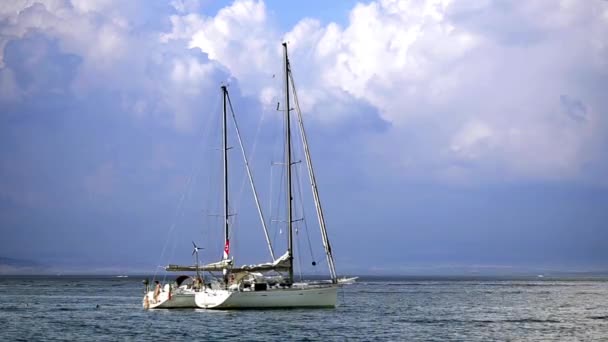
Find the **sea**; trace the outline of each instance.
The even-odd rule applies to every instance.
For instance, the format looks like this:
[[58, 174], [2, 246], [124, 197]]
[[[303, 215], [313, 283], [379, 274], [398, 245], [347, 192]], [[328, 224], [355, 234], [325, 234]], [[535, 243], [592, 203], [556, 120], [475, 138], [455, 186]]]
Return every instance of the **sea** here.
[[143, 277], [131, 276], [124, 278], [105, 276], [58, 276], [50, 277], [13, 276], [0, 278], [0, 341], [608, 341], [608, 278], [589, 279], [525, 278], [420, 277], [360, 278], [355, 284], [342, 286], [338, 295], [338, 306], [333, 309], [312, 309], [217, 311], [197, 309], [147, 311], [142, 309]]

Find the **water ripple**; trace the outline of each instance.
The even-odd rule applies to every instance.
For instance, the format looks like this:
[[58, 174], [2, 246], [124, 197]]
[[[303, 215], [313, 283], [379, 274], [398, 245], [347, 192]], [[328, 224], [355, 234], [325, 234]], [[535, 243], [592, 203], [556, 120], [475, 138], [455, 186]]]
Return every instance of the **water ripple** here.
[[569, 282], [551, 281], [544, 284], [537, 281], [460, 281], [366, 282], [344, 287], [340, 290], [338, 308], [330, 310], [209, 311], [201, 309], [145, 311], [141, 308], [142, 287], [139, 279], [44, 278], [28, 279], [0, 278], [0, 341], [59, 340], [198, 340], [311, 341], [378, 340], [401, 341], [417, 340], [460, 341], [519, 340], [532, 341], [561, 340], [593, 340], [608, 336], [608, 314], [608, 288], [605, 282]]

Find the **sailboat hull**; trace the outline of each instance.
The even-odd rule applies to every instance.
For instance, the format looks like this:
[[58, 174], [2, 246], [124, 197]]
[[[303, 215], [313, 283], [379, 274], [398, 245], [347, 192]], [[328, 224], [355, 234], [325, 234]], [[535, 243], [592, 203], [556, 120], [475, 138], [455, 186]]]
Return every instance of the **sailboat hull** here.
[[170, 297], [168, 292], [161, 292], [155, 301], [153, 291], [149, 291], [144, 297], [142, 305], [143, 305], [144, 309], [164, 309], [187, 308], [197, 308], [195, 301], [195, 293], [190, 291], [181, 293], [173, 293]]
[[196, 305], [200, 308], [211, 309], [261, 309], [284, 308], [332, 308], [336, 306], [338, 286], [330, 285], [328, 286], [313, 286], [301, 288], [277, 289], [271, 289], [263, 291], [245, 291], [213, 290], [196, 293], [195, 298]]

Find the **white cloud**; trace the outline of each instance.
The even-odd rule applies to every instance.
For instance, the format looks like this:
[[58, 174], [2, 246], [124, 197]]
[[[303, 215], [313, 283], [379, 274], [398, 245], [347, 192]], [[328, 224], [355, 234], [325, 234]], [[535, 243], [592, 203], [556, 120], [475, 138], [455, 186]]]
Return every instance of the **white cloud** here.
[[172, 0], [171, 4], [179, 13], [183, 13], [198, 12], [201, 7], [201, 4], [199, 0]]
[[[585, 79], [583, 75], [606, 74], [607, 51], [604, 43], [608, 28], [600, 13], [608, 4], [596, 2], [565, 1], [561, 2], [533, 1], [509, 4], [505, 10], [492, 2], [478, 3], [473, 7], [464, 7], [462, 2], [440, 1], [379, 1], [355, 6], [351, 13], [349, 23], [344, 29], [333, 23], [323, 27], [308, 20], [300, 23], [287, 37], [302, 37], [307, 46], [296, 45], [295, 50], [315, 51], [314, 66], [323, 79], [310, 86], [323, 94], [337, 88], [373, 105], [384, 119], [392, 124], [393, 140], [389, 145], [398, 146], [409, 125], [422, 121], [432, 138], [422, 138], [416, 147], [424, 150], [415, 161], [411, 161], [411, 149], [403, 149], [401, 159], [436, 174], [443, 174], [442, 169], [460, 168], [459, 162], [476, 160], [462, 172], [473, 179], [487, 166], [491, 167], [493, 178], [573, 179], [579, 176], [582, 166], [598, 156], [590, 153], [589, 145], [597, 139], [597, 135], [606, 135], [606, 124], [599, 119], [597, 110], [589, 114], [592, 120], [583, 123], [563, 115], [559, 100], [563, 94], [577, 96], [577, 101], [607, 110], [606, 103], [598, 103], [600, 89]], [[394, 150], [386, 158], [395, 158]]]
[[460, 154], [465, 158], [477, 158], [478, 156], [475, 149], [485, 141], [492, 139], [493, 132], [492, 129], [483, 123], [476, 121], [465, 123], [465, 126], [459, 131], [456, 134], [453, 138], [450, 150], [456, 154]]
[[238, 79], [246, 94], [256, 94], [269, 83], [276, 66], [276, 62], [280, 61], [276, 56], [278, 37], [268, 25], [265, 4], [261, 1], [243, 0], [245, 1], [236, 1], [231, 5], [220, 10], [215, 17], [204, 17], [197, 14], [188, 14], [181, 16], [172, 16], [173, 31], [162, 36], [161, 41], [166, 41], [187, 39], [189, 47], [199, 49], [208, 55], [209, 59], [213, 60], [227, 68], [232, 76]]
[[[128, 20], [121, 15], [113, 2], [108, 0], [98, 1], [66, 1], [49, 0], [45, 1], [23, 1], [14, 3], [10, 5], [5, 4], [0, 10], [0, 14], [7, 24], [2, 27], [3, 36], [0, 40], [0, 47], [4, 48], [8, 41], [22, 38], [27, 32], [38, 31], [60, 40], [65, 50], [86, 57], [85, 61], [90, 61], [92, 65], [102, 65], [110, 63], [122, 57], [126, 52], [128, 44]], [[100, 11], [108, 11], [105, 15]]]
[[[77, 56], [79, 60], [75, 76], [70, 83], [62, 85], [72, 91], [70, 95], [79, 98], [94, 98], [102, 89], [119, 95], [119, 106], [140, 119], [149, 116], [155, 117], [162, 112], [171, 114], [177, 130], [192, 131], [193, 119], [202, 103], [217, 97], [204, 91], [219, 84], [218, 66], [201, 58], [196, 59], [186, 46], [179, 47], [159, 41], [160, 32], [140, 30], [137, 19], [147, 2], [120, 2], [108, 0], [90, 1], [48, 1], [24, 1], [0, 6], [0, 21], [6, 23], [1, 27], [0, 42], [0, 57], [4, 57], [7, 42], [24, 40], [33, 33], [41, 35], [58, 44], [61, 53]], [[23, 93], [34, 94], [37, 89], [19, 89], [14, 80], [14, 71], [2, 63], [0, 67], [0, 85], [4, 91], [0, 99], [5, 101], [18, 98]], [[35, 62], [50, 58], [46, 55], [26, 57]], [[184, 10], [195, 8], [195, 4], [188, 1], [182, 4]], [[44, 89], [45, 83], [38, 87]]]
[[163, 92], [166, 105], [174, 115], [174, 123], [176, 128], [185, 131], [191, 130], [194, 125], [194, 116], [201, 115], [201, 111], [197, 104], [200, 98], [207, 97], [216, 98], [215, 94], [219, 94], [217, 86], [212, 80], [219, 78], [214, 73], [217, 66], [207, 63], [201, 63], [198, 59], [191, 57], [186, 57], [179, 59], [175, 59], [172, 63], [166, 88]]
[[[314, 18], [304, 18], [287, 32], [282, 32], [270, 19], [263, 1], [238, 0], [211, 16], [200, 14], [201, 2], [187, 0], [171, 2], [177, 13], [170, 16], [171, 29], [167, 32], [135, 33], [132, 20], [138, 11], [119, 11], [121, 4], [104, 1], [45, 1], [43, 6], [26, 1], [3, 4], [0, 13], [5, 23], [0, 40], [0, 49], [34, 28], [58, 39], [63, 50], [83, 57], [81, 71], [73, 86], [78, 89], [119, 84], [128, 94], [142, 88], [144, 92], [125, 105], [140, 116], [143, 110], [168, 110], [175, 114], [175, 126], [186, 130], [197, 110], [197, 98], [207, 93], [213, 93], [223, 72], [236, 79], [243, 94], [257, 98], [265, 105], [276, 104], [281, 92], [281, 39], [289, 40], [290, 54], [303, 110], [329, 125], [350, 121], [360, 103], [368, 103], [391, 128], [370, 140], [368, 146], [407, 146], [398, 152], [376, 147], [375, 155], [394, 161], [408, 172], [417, 167], [424, 178], [458, 173], [457, 179], [574, 179], [583, 177], [582, 167], [597, 158], [597, 144], [607, 136], [608, 125], [603, 117], [608, 109], [603, 93], [608, 77], [608, 3], [601, 1], [560, 1], [536, 0], [498, 4], [492, 1], [465, 2], [446, 0], [407, 1], [383, 0], [355, 5], [345, 26], [334, 23], [323, 24]], [[14, 90], [11, 73], [1, 73], [1, 87]], [[211, 62], [193, 57], [187, 48], [197, 49], [206, 54]], [[577, 107], [564, 110], [564, 99]], [[138, 8], [143, 2], [124, 6]]]

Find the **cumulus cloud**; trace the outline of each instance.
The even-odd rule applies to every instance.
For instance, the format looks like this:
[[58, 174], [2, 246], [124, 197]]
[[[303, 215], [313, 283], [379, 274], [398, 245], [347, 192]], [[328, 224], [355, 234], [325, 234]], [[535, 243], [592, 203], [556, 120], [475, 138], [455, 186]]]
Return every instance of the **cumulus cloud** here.
[[[311, 112], [324, 112], [323, 119], [330, 117], [348, 121], [349, 104], [368, 102], [391, 127], [390, 131], [376, 142], [399, 146], [411, 126], [424, 125], [431, 137], [421, 137], [413, 147], [425, 150], [412, 161], [411, 148], [402, 149], [396, 156], [405, 163], [417, 163], [425, 175], [436, 173], [440, 179], [447, 169], [458, 169], [461, 174], [476, 178], [490, 164], [487, 176], [503, 178], [567, 179], [579, 177], [582, 165], [599, 156], [587, 153], [598, 135], [606, 134], [606, 126], [598, 110], [607, 110], [599, 95], [600, 89], [582, 75], [601, 74], [605, 84], [608, 55], [604, 38], [608, 33], [605, 3], [572, 1], [553, 2], [540, 0], [508, 4], [485, 2], [470, 4], [448, 0], [402, 1], [381, 0], [356, 5], [350, 13], [348, 24], [344, 27], [334, 23], [323, 25], [313, 18], [305, 18], [283, 35], [290, 45], [294, 69], [297, 73], [304, 110]], [[255, 1], [238, 1], [211, 19], [190, 14], [172, 17], [173, 31], [163, 39], [181, 38], [189, 41], [189, 46], [198, 48], [223, 65], [252, 92], [264, 100], [277, 97], [280, 91], [261, 81], [280, 59], [276, 28], [267, 22], [264, 3]], [[328, 114], [326, 109], [330, 103], [344, 103], [344, 107]], [[562, 105], [567, 107], [568, 117], [561, 116]], [[393, 150], [386, 158], [396, 157]], [[581, 108], [585, 108], [583, 122]], [[566, 100], [576, 97], [576, 102]]]
[[[586, 125], [577, 124], [560, 115], [561, 94], [565, 92], [583, 96], [588, 101], [598, 101], [598, 87], [581, 77], [587, 73], [606, 74], [603, 61], [608, 60], [605, 45], [597, 43], [608, 33], [608, 27], [602, 15], [607, 4], [596, 2], [562, 2], [532, 1], [521, 4], [478, 3], [473, 7], [450, 1], [380, 1], [356, 6], [351, 12], [349, 23], [344, 29], [332, 24], [314, 29], [306, 37], [321, 37], [306, 48], [312, 49], [324, 81], [318, 85], [341, 89], [372, 104], [392, 126], [394, 137], [391, 145], [399, 145], [401, 139], [399, 132], [406, 132], [409, 125], [425, 121], [430, 139], [421, 139], [416, 147], [427, 151], [417, 162], [421, 168], [442, 175], [445, 169], [459, 168], [470, 177], [476, 177], [489, 164], [494, 177], [570, 178], [578, 176], [582, 164], [598, 156], [586, 154], [588, 144], [594, 140], [594, 135], [607, 133], [597, 111], [586, 112]], [[404, 149], [401, 156], [407, 161], [410, 150]], [[605, 109], [605, 103], [596, 102], [593, 106]], [[297, 29], [290, 33], [296, 37], [299, 33]]]
[[161, 36], [161, 41], [184, 40], [190, 48], [196, 48], [207, 54], [210, 59], [215, 61], [227, 69], [231, 76], [237, 79], [243, 88], [245, 94], [252, 95], [263, 94], [272, 81], [271, 76], [281, 61], [278, 57], [280, 37], [273, 27], [267, 21], [267, 12], [264, 2], [246, 0], [236, 2], [222, 9], [213, 18], [194, 13], [189, 13], [171, 16], [172, 31]]
[[[6, 101], [36, 96], [36, 92], [59, 86], [70, 92], [65, 95], [91, 102], [101, 94], [111, 93], [118, 98], [116, 110], [129, 112], [138, 117], [150, 116], [157, 119], [161, 116], [171, 116], [175, 128], [184, 131], [192, 131], [196, 108], [216, 97], [208, 92], [219, 83], [222, 76], [220, 70], [201, 54], [194, 53], [184, 46], [177, 47], [160, 42], [160, 32], [148, 29], [139, 17], [146, 16], [146, 1], [124, 3], [106, 0], [90, 1], [49, 1], [25, 1], [3, 4], [0, 9], [3, 24], [0, 39], [0, 85], [5, 91], [0, 99]], [[62, 73], [52, 74], [49, 68], [41, 67], [40, 63], [64, 63], [66, 56], [72, 56], [74, 63]], [[19, 84], [16, 74], [22, 75], [35, 74], [29, 87]], [[63, 58], [49, 55], [45, 46], [51, 46], [57, 55], [61, 54]], [[30, 42], [29, 46], [21, 47], [21, 51], [9, 51], [23, 45], [21, 42]], [[184, 10], [194, 8], [193, 4], [183, 4]], [[67, 80], [61, 76], [70, 73], [75, 74]], [[6, 58], [11, 56], [16, 56], [12, 64]], [[19, 65], [23, 65], [22, 70], [15, 70]]]

